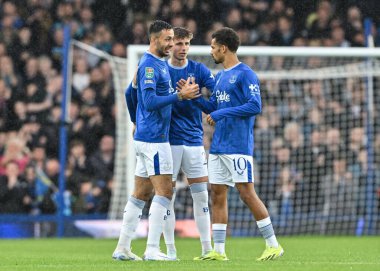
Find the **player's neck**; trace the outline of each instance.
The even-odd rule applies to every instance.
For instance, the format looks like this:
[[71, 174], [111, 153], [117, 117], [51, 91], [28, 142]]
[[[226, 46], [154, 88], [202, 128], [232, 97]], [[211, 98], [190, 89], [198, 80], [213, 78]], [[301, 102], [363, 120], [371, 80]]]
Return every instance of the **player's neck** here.
[[227, 56], [226, 56], [222, 64], [223, 64], [224, 69], [228, 69], [236, 65], [240, 62], [236, 54], [232, 54]]
[[154, 45], [150, 45], [149, 49], [148, 51], [153, 55], [159, 58], [163, 58], [165, 56], [161, 56], [158, 52], [155, 46]]
[[173, 66], [178, 67], [182, 67], [186, 65], [187, 61], [187, 59], [184, 59], [180, 60], [172, 57], [169, 59], [169, 63]]

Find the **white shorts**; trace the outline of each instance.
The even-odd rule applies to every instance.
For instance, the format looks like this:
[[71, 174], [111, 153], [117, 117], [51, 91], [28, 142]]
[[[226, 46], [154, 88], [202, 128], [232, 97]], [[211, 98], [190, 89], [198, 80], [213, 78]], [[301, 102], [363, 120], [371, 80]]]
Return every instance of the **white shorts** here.
[[172, 154], [173, 160], [173, 178], [172, 176], [173, 181], [176, 181], [181, 168], [185, 174], [186, 174], [187, 178], [198, 178], [207, 176], [207, 160], [204, 148], [203, 146], [195, 146], [175, 145], [171, 145]]
[[135, 175], [141, 177], [147, 178], [154, 175], [173, 174], [173, 162], [171, 150], [169, 142], [163, 143], [151, 143], [138, 141], [134, 141], [134, 143], [136, 154], [136, 164]]
[[235, 183], [254, 183], [253, 166], [253, 158], [252, 156], [236, 154], [223, 154], [219, 155], [211, 154], [210, 153], [208, 161], [209, 181], [212, 184], [222, 184], [227, 185], [232, 187], [235, 186]]

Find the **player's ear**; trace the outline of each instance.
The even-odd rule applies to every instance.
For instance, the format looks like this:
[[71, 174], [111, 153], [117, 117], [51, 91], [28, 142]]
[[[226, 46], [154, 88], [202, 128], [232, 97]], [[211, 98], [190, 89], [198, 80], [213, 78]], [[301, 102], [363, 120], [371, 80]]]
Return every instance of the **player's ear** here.
[[152, 33], [154, 34], [151, 34], [150, 38], [150, 42], [155, 42], [158, 38], [160, 36], [155, 33]]
[[226, 53], [228, 48], [227, 47], [226, 45], [221, 45], [221, 49], [222, 53]]

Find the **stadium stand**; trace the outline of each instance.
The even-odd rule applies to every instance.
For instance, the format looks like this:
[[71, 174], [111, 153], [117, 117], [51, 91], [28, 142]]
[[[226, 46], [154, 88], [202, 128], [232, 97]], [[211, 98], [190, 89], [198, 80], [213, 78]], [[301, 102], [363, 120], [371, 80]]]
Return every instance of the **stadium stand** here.
[[[57, 190], [59, 170], [66, 170], [67, 190], [72, 213], [77, 214], [107, 213], [110, 202], [113, 176], [113, 160], [115, 128], [114, 97], [108, 63], [90, 66], [80, 58], [75, 59], [72, 88], [73, 98], [70, 111], [68, 168], [61, 169], [58, 160], [58, 140], [62, 78], [60, 74], [64, 23], [71, 25], [73, 38], [119, 57], [126, 57], [126, 47], [130, 44], [148, 44], [147, 27], [152, 20], [159, 18], [167, 21], [176, 26], [187, 26], [194, 34], [193, 45], [209, 45], [210, 33], [223, 25], [234, 28], [239, 34], [243, 45], [280, 46], [312, 46], [361, 47], [365, 46], [363, 19], [370, 15], [374, 20], [373, 31], [375, 47], [380, 45], [380, 12], [376, 1], [351, 1], [323, 0], [319, 1], [271, 0], [225, 0], [219, 1], [183, 0], [141, 0], [119, 1], [76, 0], [68, 1], [46, 0], [25, 0], [17, 1], [5, 0], [0, 3], [0, 208], [0, 214], [14, 213], [49, 214], [56, 212], [54, 195]], [[291, 142], [292, 138], [278, 133], [279, 129], [292, 130], [309, 129], [312, 138], [317, 138], [320, 130], [312, 129], [312, 123], [320, 112], [309, 112], [304, 127], [299, 127], [298, 120], [285, 115], [278, 123], [267, 123], [270, 117], [264, 116], [259, 123], [258, 140], [266, 141], [260, 143], [270, 147], [277, 159], [291, 159], [296, 151], [291, 148], [298, 143]], [[269, 202], [284, 200], [284, 190], [297, 200], [297, 193], [306, 193], [309, 188], [287, 183], [286, 178], [290, 174], [280, 161], [276, 162], [283, 179], [279, 183], [262, 173], [261, 177], [275, 182], [271, 189], [260, 187], [263, 199]], [[363, 118], [356, 116], [358, 130], [350, 134], [342, 135], [345, 139], [342, 148], [352, 148], [359, 153], [364, 148], [360, 144], [363, 138]], [[380, 129], [375, 134], [375, 164], [380, 165]], [[185, 188], [178, 192], [178, 208], [187, 201], [188, 192]], [[314, 212], [310, 208], [324, 208], [318, 203], [310, 202], [302, 207], [308, 212]], [[332, 178], [325, 166], [317, 179]], [[337, 131], [327, 125], [322, 127], [332, 138]], [[269, 163], [271, 153], [262, 154], [260, 163]], [[273, 136], [266, 136], [264, 127], [272, 125]], [[344, 166], [360, 166], [360, 162], [343, 161]], [[177, 218], [189, 218], [191, 211], [186, 209]], [[206, 147], [211, 138], [211, 131], [206, 129], [205, 139]], [[267, 114], [271, 110], [276, 111], [277, 104], [268, 105]], [[348, 104], [348, 112], [355, 112], [355, 104]], [[378, 184], [377, 200], [380, 201], [380, 184]], [[330, 146], [324, 146], [327, 154]], [[338, 162], [343, 159], [334, 156]]]

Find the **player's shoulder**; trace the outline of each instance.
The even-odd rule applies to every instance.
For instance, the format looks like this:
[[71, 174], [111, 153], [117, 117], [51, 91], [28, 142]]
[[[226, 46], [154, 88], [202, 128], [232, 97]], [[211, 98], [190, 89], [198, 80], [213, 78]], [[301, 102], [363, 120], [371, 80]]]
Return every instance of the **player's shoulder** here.
[[165, 60], [159, 59], [159, 58], [152, 55], [151, 53], [147, 52], [141, 57], [141, 58], [140, 62], [139, 67], [142, 66], [141, 67], [145, 66], [158, 67], [164, 65], [166, 66]]
[[188, 63], [188, 65], [193, 66], [199, 66], [203, 63], [200, 62], [198, 62], [196, 61], [191, 59], [187, 59]]
[[241, 64], [237, 67], [240, 72], [241, 72], [243, 76], [248, 76], [257, 78], [257, 74], [256, 73], [251, 67], [244, 63], [239, 63]]
[[206, 69], [208, 70], [207, 66], [201, 62], [196, 61], [191, 59], [188, 59], [188, 65], [190, 68], [197, 69]]
[[144, 54], [141, 58], [139, 64], [139, 68], [144, 68], [150, 66], [154, 66], [154, 60], [153, 62], [151, 58], [148, 54]]
[[242, 62], [237, 66], [237, 69], [244, 71], [252, 71], [253, 73], [253, 69], [249, 66], [246, 64]]

